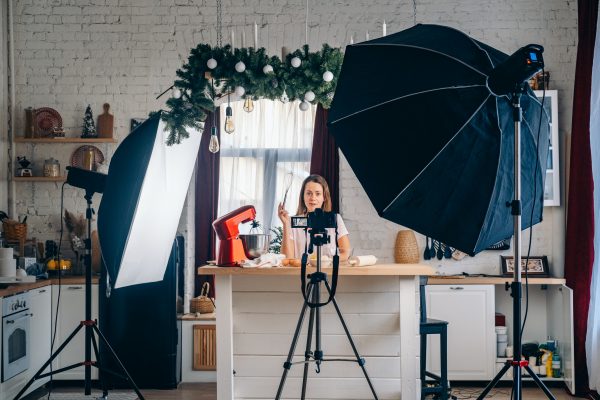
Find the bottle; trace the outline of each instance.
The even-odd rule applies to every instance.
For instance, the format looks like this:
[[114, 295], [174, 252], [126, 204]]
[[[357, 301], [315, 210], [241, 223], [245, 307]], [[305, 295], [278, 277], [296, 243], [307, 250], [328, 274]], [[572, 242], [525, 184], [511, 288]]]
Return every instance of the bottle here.
[[552, 376], [553, 378], [557, 378], [561, 377], [561, 359], [558, 353], [557, 348], [553, 355], [552, 360]]

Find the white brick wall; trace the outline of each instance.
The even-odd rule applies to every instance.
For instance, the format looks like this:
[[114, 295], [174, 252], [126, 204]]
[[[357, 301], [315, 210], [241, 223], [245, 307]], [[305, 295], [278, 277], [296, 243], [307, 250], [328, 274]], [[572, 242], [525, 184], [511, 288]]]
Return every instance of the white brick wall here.
[[[66, 131], [74, 136], [79, 132], [85, 107], [89, 103], [97, 117], [104, 102], [110, 103], [115, 116], [116, 136], [120, 140], [128, 134], [130, 118], [146, 116], [149, 111], [160, 109], [166, 98], [155, 100], [156, 95], [171, 85], [177, 68], [186, 60], [190, 49], [200, 42], [216, 43], [216, 0], [14, 0], [16, 6], [15, 31], [18, 134], [22, 131], [25, 107], [51, 106], [61, 113]], [[458, 28], [478, 39], [509, 53], [528, 43], [539, 43], [544, 46], [547, 69], [551, 72], [551, 86], [560, 92], [560, 132], [563, 137], [569, 135], [577, 37], [577, 13], [575, 1], [553, 0], [417, 0], [417, 22], [444, 24]], [[412, 0], [335, 0], [323, 2], [310, 1], [309, 28], [309, 45], [317, 49], [324, 41], [334, 46], [344, 46], [353, 35], [356, 41], [363, 40], [367, 30], [372, 38], [380, 36], [382, 20], [386, 20], [389, 34], [413, 26]], [[257, 0], [229, 1], [223, 0], [224, 43], [228, 41], [231, 25], [236, 29], [236, 44], [241, 45], [241, 30], [245, 27], [247, 46], [252, 39], [251, 26], [255, 21], [260, 25], [259, 44], [267, 48], [271, 54], [280, 54], [281, 47], [297, 48], [304, 43], [305, 2], [298, 0]], [[343, 162], [341, 170], [342, 211], [350, 229], [352, 242], [358, 254], [373, 253], [385, 262], [392, 259], [394, 238], [399, 226], [379, 219], [347, 164]], [[18, 183], [17, 191], [19, 213], [29, 213], [30, 234], [41, 239], [57, 238], [60, 185], [49, 183]], [[548, 254], [553, 261], [562, 259], [564, 243], [564, 208], [546, 209], [545, 222], [536, 230], [533, 254]], [[38, 170], [49, 155], [59, 158], [64, 168], [76, 145], [18, 145], [17, 154], [31, 156]], [[446, 261], [440, 263], [444, 272], [498, 272], [498, 254], [490, 252], [462, 262]], [[78, 191], [66, 189], [65, 207], [83, 213], [85, 205]], [[101, 145], [101, 149], [109, 159], [116, 145]]]

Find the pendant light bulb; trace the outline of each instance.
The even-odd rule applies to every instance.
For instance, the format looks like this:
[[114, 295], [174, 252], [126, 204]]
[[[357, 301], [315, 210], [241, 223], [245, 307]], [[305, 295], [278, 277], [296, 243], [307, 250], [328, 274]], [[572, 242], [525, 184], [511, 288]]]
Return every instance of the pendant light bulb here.
[[216, 134], [217, 132], [217, 128], [213, 126], [211, 129], [211, 136], [208, 149], [212, 154], [219, 152], [220, 147], [218, 138]]
[[249, 113], [253, 111], [254, 107], [253, 101], [251, 97], [247, 97], [244, 102], [243, 108], [244, 110], [245, 111]]
[[228, 105], [226, 108], [226, 115], [224, 127], [225, 132], [230, 133], [228, 134], [234, 133], [235, 129], [235, 127], [232, 112], [232, 108]]

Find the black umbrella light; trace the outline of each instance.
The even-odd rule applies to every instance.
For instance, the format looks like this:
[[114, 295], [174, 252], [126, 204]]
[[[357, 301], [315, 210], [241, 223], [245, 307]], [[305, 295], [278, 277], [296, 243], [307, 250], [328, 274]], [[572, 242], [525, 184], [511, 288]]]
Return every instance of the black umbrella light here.
[[[329, 117], [329, 127], [350, 165], [380, 216], [443, 242], [464, 252], [473, 255], [513, 234], [512, 216], [508, 207], [514, 194], [514, 130], [512, 99], [506, 79], [512, 67], [511, 61], [520, 62], [521, 58], [511, 57], [452, 28], [435, 25], [418, 25], [392, 35], [347, 47]], [[542, 220], [545, 167], [548, 153], [549, 119], [540, 102], [528, 86], [524, 85], [524, 92], [520, 99], [523, 115], [521, 127], [522, 229]], [[525, 68], [524, 74], [532, 72]]]

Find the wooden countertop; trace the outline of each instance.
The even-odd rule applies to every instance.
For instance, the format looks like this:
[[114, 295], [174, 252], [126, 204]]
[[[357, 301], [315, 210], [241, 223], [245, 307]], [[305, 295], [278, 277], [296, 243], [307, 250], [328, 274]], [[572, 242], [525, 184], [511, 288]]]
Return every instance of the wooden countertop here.
[[[57, 278], [51, 278], [53, 279], [42, 280], [34, 282], [28, 283], [22, 283], [6, 284], [9, 285], [0, 290], [0, 297], [4, 297], [29, 290], [51, 285], [55, 285], [59, 284], [59, 279]], [[85, 276], [70, 276], [68, 277], [63, 277], [60, 279], [60, 285], [76, 285], [85, 284]], [[96, 277], [92, 277], [92, 283], [96, 285], [99, 281], [99, 277], [95, 276]]]
[[[512, 277], [464, 277], [456, 276], [442, 277], [433, 275], [429, 277], [428, 282], [429, 285], [484, 285], [489, 284], [498, 285], [504, 285], [505, 282], [512, 283], [513, 279]], [[539, 278], [541, 277], [533, 278], [529, 277], [528, 282], [531, 284], [558, 285], [562, 285], [566, 284], [566, 280], [561, 278]], [[522, 283], [525, 284], [525, 279], [523, 276]]]
[[[377, 265], [358, 267], [351, 267], [343, 266], [339, 268], [339, 275], [372, 276], [404, 276], [427, 275], [433, 274], [434, 270], [431, 266], [419, 264], [375, 264]], [[299, 267], [252, 268], [230, 267], [220, 267], [212, 265], [204, 266], [198, 268], [198, 275], [242, 275], [246, 276], [261, 275], [273, 275], [282, 276], [289, 275], [296, 276], [301, 272]], [[322, 268], [322, 271], [331, 274], [332, 268]], [[315, 272], [315, 268], [307, 267], [307, 272]]]

